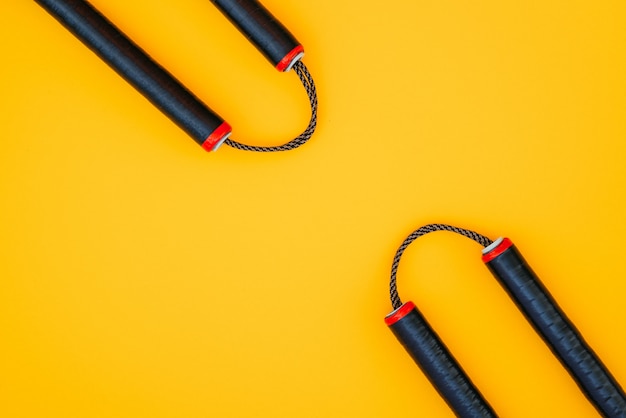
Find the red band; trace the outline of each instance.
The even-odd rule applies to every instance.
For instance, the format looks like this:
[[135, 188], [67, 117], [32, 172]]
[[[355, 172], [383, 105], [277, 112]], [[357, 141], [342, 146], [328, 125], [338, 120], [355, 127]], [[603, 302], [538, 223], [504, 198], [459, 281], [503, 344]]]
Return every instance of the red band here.
[[391, 326], [403, 318], [408, 314], [415, 308], [415, 304], [410, 301], [404, 304], [399, 308], [385, 317], [385, 322], [387, 326]]
[[213, 131], [202, 144], [202, 146], [206, 151], [210, 152], [214, 150], [217, 145], [219, 145], [232, 130], [231, 126], [226, 122], [224, 122]]
[[298, 45], [283, 58], [276, 66], [277, 70], [283, 72], [289, 68], [290, 68], [295, 58], [300, 54], [304, 52], [304, 49], [302, 45]]
[[482, 255], [482, 260], [484, 263], [488, 263], [500, 255], [514, 244], [512, 242], [509, 238], [504, 238], [498, 245], [487, 253]]

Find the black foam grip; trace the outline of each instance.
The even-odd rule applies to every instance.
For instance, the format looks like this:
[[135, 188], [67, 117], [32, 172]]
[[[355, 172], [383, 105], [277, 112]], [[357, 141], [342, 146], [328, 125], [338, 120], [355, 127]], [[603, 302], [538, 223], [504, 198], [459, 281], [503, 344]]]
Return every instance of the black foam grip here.
[[389, 326], [396, 337], [422, 370], [439, 393], [457, 415], [464, 418], [474, 418], [497, 417], [495, 413], [437, 335], [417, 309], [413, 309], [395, 323]]
[[261, 4], [255, 0], [210, 0], [257, 48], [275, 67], [290, 53], [300, 45], [291, 33]]
[[223, 123], [223, 119], [215, 114], [170, 74], [152, 59], [108, 20], [87, 2], [80, 0], [35, 0], [103, 60], [146, 97], [158, 108], [192, 137], [200, 145]]
[[515, 246], [511, 246], [486, 264], [494, 275], [574, 379], [587, 397], [602, 415], [611, 418], [626, 418], [626, 398], [622, 389], [611, 374], [584, 340], [576, 328], [566, 316], [526, 262]]

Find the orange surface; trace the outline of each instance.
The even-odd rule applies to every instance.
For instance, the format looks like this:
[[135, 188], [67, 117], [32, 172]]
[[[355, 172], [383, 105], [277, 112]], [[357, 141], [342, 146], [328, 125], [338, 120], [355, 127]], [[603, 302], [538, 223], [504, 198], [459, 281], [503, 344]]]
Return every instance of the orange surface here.
[[[492, 236], [509, 235], [617, 379], [626, 386], [626, 318], [623, 252], [626, 169], [626, 4], [622, 1], [570, 2], [393, 2], [295, 2], [268, 0], [263, 2], [306, 46], [305, 60], [319, 88], [319, 129], [310, 143], [296, 151], [268, 156], [224, 148], [209, 155], [155, 109], [33, 1], [0, 2], [2, 49], [0, 112], [0, 352], [0, 417], [328, 417], [453, 416], [382, 321], [390, 309], [387, 287], [391, 258], [405, 236], [424, 223], [447, 222]], [[416, 241], [406, 253], [399, 271], [400, 294], [416, 303], [499, 414], [505, 417], [593, 417], [598, 415], [481, 263], [479, 246], [454, 234], [436, 233]], [[93, 0], [103, 12], [233, 126], [233, 138], [253, 144], [279, 144], [298, 134], [308, 120], [308, 102], [295, 74], [278, 74], [208, 1]]]

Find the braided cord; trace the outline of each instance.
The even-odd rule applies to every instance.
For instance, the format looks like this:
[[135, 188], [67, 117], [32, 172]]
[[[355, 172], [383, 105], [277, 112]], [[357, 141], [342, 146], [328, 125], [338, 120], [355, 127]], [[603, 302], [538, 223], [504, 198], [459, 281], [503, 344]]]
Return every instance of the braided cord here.
[[402, 306], [402, 302], [398, 294], [397, 287], [397, 272], [401, 258], [404, 252], [409, 245], [418, 238], [429, 233], [437, 231], [447, 231], [457, 233], [473, 240], [485, 247], [490, 245], [494, 242], [487, 237], [484, 236], [473, 231], [444, 224], [429, 224], [424, 226], [423, 226], [413, 232], [406, 238], [398, 249], [394, 257], [392, 264], [391, 271], [390, 290], [391, 302], [394, 310], [399, 308]]
[[316, 88], [312, 77], [304, 63], [299, 61], [294, 64], [293, 68], [300, 79], [307, 93], [311, 108], [311, 117], [307, 128], [296, 138], [280, 146], [253, 146], [240, 143], [231, 139], [227, 139], [225, 143], [234, 148], [246, 151], [261, 152], [269, 152], [288, 151], [299, 147], [307, 142], [311, 137], [316, 129], [317, 121], [317, 109], [318, 105]]

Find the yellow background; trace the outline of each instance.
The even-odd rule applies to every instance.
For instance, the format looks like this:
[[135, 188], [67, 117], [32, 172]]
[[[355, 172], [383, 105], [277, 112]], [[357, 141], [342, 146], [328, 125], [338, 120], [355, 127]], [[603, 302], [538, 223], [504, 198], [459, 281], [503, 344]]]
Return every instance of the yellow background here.
[[[208, 155], [33, 1], [3, 0], [0, 4], [2, 51], [0, 90], [0, 417], [332, 417], [453, 416], [382, 321], [389, 310], [388, 271], [396, 248], [413, 229], [430, 222], [446, 222], [490, 235], [509, 235], [618, 380], [626, 386], [626, 306], [626, 265], [623, 261], [626, 166], [626, 4], [622, 1], [430, 1], [362, 2], [266, 0], [262, 2], [305, 44], [306, 62], [319, 88], [319, 130], [308, 145], [289, 153], [262, 155], [225, 148]], [[406, 253], [398, 277], [401, 297], [415, 301], [498, 413], [506, 417], [593, 417], [598, 415], [483, 266], [478, 245], [453, 234], [439, 233], [418, 240]], [[295, 74], [278, 74], [208, 1], [96, 0], [92, 3], [232, 125], [235, 139], [254, 144], [279, 144], [298, 134], [308, 120], [308, 102]]]

